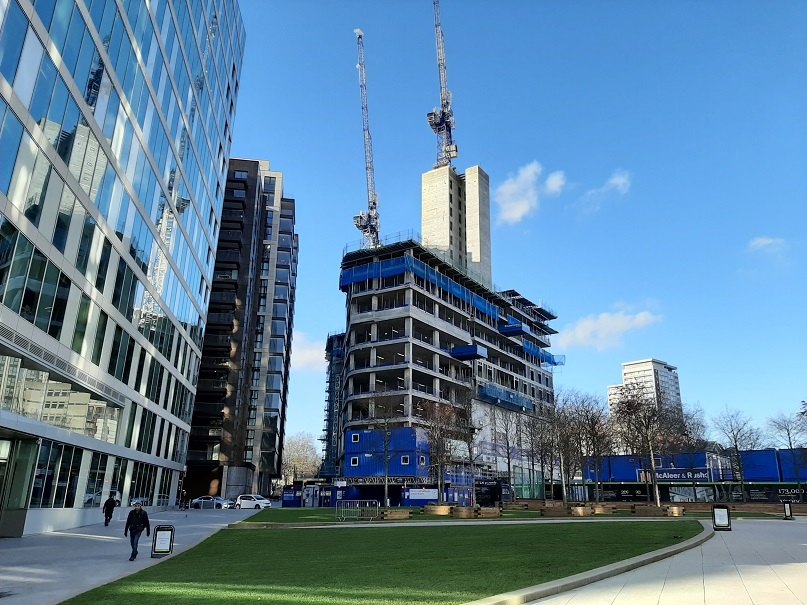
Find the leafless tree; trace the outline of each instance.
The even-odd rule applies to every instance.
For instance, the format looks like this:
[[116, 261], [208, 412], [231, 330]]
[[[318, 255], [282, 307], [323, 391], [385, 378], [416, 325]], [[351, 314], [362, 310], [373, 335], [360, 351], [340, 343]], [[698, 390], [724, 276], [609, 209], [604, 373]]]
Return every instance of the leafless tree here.
[[725, 410], [712, 419], [712, 424], [720, 435], [723, 445], [726, 449], [730, 459], [735, 478], [739, 479], [743, 502], [747, 499], [745, 491], [745, 479], [742, 452], [746, 450], [760, 449], [763, 442], [763, 436], [760, 430], [752, 424], [748, 416], [737, 410], [730, 409], [726, 405]]
[[513, 459], [517, 452], [517, 446], [519, 438], [520, 426], [520, 422], [519, 418], [520, 414], [499, 409], [491, 408], [488, 415], [491, 431], [494, 436], [493, 440], [497, 451], [497, 456], [502, 453], [507, 463], [507, 474], [508, 482], [515, 488], [514, 479], [512, 471]]
[[482, 433], [483, 424], [477, 413], [477, 406], [470, 388], [458, 389], [456, 391], [456, 408], [454, 416], [454, 433], [456, 437], [464, 446], [464, 452], [470, 473], [471, 485], [471, 506], [475, 501], [475, 489], [476, 481], [475, 468], [478, 459], [481, 454], [477, 445]]
[[443, 504], [445, 497], [445, 473], [447, 465], [451, 457], [451, 441], [454, 435], [455, 419], [455, 408], [450, 404], [435, 403], [425, 410], [426, 428], [427, 437], [430, 449], [430, 465], [436, 476], [436, 482], [438, 490], [438, 502]]
[[377, 458], [381, 458], [384, 464], [384, 506], [389, 506], [389, 467], [392, 456], [392, 430], [396, 425], [395, 419], [403, 415], [402, 403], [396, 403], [385, 401], [377, 401], [373, 400], [371, 408], [372, 412], [372, 416], [370, 420], [370, 426], [381, 433], [381, 450], [372, 454]]
[[522, 424], [525, 452], [530, 464], [531, 497], [538, 497], [534, 490], [536, 482], [536, 463], [543, 489], [539, 492], [546, 498], [545, 489], [548, 468], [553, 453], [551, 425], [549, 419], [535, 414], [531, 414], [524, 417]]
[[799, 502], [803, 501], [803, 495], [801, 486], [800, 467], [804, 462], [803, 456], [797, 455], [797, 448], [804, 448], [807, 437], [807, 418], [798, 414], [787, 414], [781, 411], [767, 419], [768, 432], [772, 440], [777, 444], [789, 450], [795, 473]]
[[582, 441], [582, 433], [580, 423], [579, 405], [581, 396], [575, 389], [557, 389], [555, 396], [555, 406], [552, 421], [560, 471], [563, 501], [567, 502], [569, 498], [569, 485], [578, 471], [582, 472], [583, 468]]
[[669, 446], [670, 436], [675, 432], [676, 422], [680, 417], [679, 411], [665, 404], [664, 400], [659, 400], [654, 390], [647, 385], [636, 382], [630, 382], [620, 386], [620, 391], [612, 406], [611, 413], [621, 444], [633, 453], [648, 459], [654, 502], [660, 507], [660, 495], [656, 473], [656, 456]]
[[313, 477], [318, 474], [321, 461], [321, 456], [315, 438], [310, 433], [300, 432], [285, 438], [281, 473], [286, 485], [290, 485], [299, 477]]
[[574, 409], [576, 417], [576, 424], [579, 428], [581, 449], [581, 468], [584, 469], [587, 465], [593, 467], [595, 482], [595, 501], [599, 502], [601, 490], [603, 459], [613, 453], [614, 443], [613, 432], [611, 428], [607, 405], [602, 399], [592, 395], [578, 396]]

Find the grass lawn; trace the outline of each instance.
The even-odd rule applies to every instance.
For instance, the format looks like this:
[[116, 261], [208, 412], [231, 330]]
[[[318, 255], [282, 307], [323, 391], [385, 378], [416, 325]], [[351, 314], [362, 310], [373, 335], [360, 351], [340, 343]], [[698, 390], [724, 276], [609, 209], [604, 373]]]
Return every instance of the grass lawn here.
[[192, 605], [231, 605], [235, 603], [361, 605], [456, 604], [565, 577], [676, 543], [675, 534], [685, 540], [701, 532], [701, 525], [693, 520], [665, 522], [511, 525], [300, 529], [276, 528], [265, 530], [222, 530], [191, 550], [128, 577], [64, 602], [73, 605], [120, 603]]
[[[335, 518], [335, 508], [275, 508], [262, 510], [241, 523], [247, 525], [252, 523], [302, 526], [307, 525], [318, 525], [343, 524]], [[542, 519], [541, 511], [506, 510], [501, 517], [485, 519], [483, 521], [527, 519]], [[473, 521], [468, 519], [455, 519], [450, 516], [426, 515], [419, 512], [420, 508], [414, 508], [411, 520], [395, 521], [397, 523], [407, 523], [429, 521]], [[573, 521], [579, 519], [605, 519], [609, 517], [636, 518], [630, 511], [618, 511], [609, 515], [596, 515], [592, 517], [564, 517], [551, 519]], [[770, 514], [754, 512], [743, 513], [733, 512], [732, 518], [752, 517], [757, 518], [771, 518]], [[712, 518], [710, 511], [701, 513], [687, 513], [685, 517], [708, 519]]]

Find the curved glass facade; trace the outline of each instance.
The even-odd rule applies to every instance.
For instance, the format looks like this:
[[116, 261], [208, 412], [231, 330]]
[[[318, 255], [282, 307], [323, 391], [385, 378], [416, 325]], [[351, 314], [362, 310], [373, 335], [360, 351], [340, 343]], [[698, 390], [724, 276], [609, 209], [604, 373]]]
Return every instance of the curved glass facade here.
[[[174, 503], [184, 466], [218, 235], [245, 36], [241, 16], [233, 0], [0, 0], [0, 382], [0, 455], [9, 463], [30, 459], [30, 477], [10, 477], [0, 464], [0, 536], [67, 527], [54, 509], [97, 506], [95, 493], [116, 491], [124, 506], [133, 498], [147, 498], [153, 506]], [[40, 512], [51, 509], [47, 522]]]

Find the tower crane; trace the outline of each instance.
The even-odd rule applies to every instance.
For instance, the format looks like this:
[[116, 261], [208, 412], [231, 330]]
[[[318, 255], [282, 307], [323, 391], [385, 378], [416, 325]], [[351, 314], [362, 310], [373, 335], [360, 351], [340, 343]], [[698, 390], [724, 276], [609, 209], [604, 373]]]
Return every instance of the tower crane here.
[[452, 130], [455, 124], [452, 106], [452, 97], [447, 85], [446, 64], [444, 42], [440, 19], [439, 0], [433, 0], [438, 63], [440, 82], [440, 106], [427, 114], [428, 123], [437, 136], [437, 161], [434, 168], [451, 165], [451, 160], [459, 156], [457, 146], [453, 139]]
[[367, 94], [363, 34], [362, 30], [356, 28], [353, 32], [357, 35], [358, 53], [358, 62], [357, 67], [359, 71], [362, 109], [366, 172], [368, 199], [368, 210], [354, 217], [354, 224], [362, 233], [364, 238], [362, 247], [372, 249], [380, 246], [380, 219], [378, 211], [378, 198], [375, 188], [372, 143], [369, 127], [369, 118]]

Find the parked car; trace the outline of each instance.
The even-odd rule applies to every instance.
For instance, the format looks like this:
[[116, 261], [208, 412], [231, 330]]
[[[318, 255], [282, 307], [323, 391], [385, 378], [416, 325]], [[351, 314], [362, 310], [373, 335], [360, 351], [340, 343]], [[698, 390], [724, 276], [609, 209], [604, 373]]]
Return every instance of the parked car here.
[[205, 495], [207, 496], [202, 496], [191, 501], [190, 507], [197, 509], [220, 509], [235, 508], [235, 502], [231, 500], [225, 499], [217, 496], [213, 496]]
[[134, 506], [139, 503], [142, 507], [150, 506], [150, 499], [147, 497], [135, 497], [130, 500], [129, 506]]
[[242, 494], [235, 499], [235, 508], [239, 509], [243, 508], [250, 509], [258, 509], [271, 508], [272, 506], [271, 502], [263, 496], [256, 494]]

